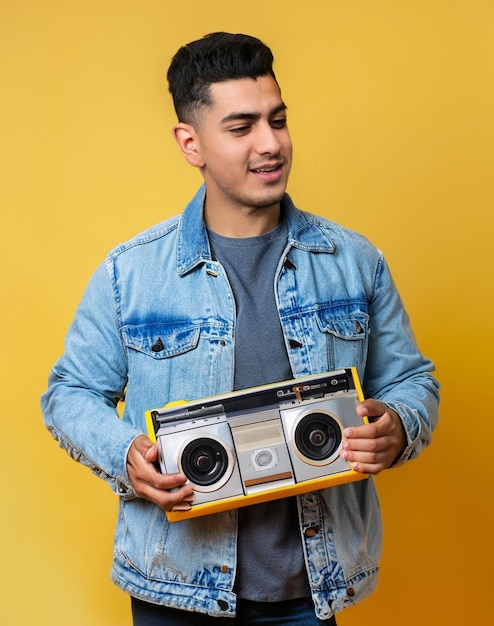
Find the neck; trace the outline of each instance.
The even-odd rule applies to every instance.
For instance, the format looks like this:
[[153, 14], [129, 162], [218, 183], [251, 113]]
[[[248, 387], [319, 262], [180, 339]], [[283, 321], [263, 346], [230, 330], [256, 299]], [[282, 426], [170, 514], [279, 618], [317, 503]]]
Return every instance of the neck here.
[[224, 207], [220, 209], [211, 207], [206, 200], [204, 208], [204, 218], [207, 228], [220, 235], [232, 238], [242, 238], [253, 237], [261, 235], [271, 231], [279, 224], [280, 218], [280, 207], [279, 203], [269, 207], [255, 208], [249, 207], [226, 210]]

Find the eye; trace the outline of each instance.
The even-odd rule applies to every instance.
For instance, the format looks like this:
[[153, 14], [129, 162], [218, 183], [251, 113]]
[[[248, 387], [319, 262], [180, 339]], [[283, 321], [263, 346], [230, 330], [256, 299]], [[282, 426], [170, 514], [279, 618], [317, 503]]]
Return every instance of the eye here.
[[271, 126], [276, 129], [281, 129], [286, 127], [287, 125], [287, 121], [286, 117], [282, 117], [284, 118], [277, 118], [272, 120], [271, 122]]
[[229, 129], [228, 130], [229, 133], [236, 135], [242, 135], [247, 134], [250, 130], [250, 125], [242, 125], [240, 126], [236, 126]]

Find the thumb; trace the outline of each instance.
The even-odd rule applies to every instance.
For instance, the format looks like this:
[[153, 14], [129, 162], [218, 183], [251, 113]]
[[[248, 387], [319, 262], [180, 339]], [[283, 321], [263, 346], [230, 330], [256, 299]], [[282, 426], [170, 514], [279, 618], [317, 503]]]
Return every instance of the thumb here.
[[146, 460], [150, 462], [154, 462], [158, 456], [158, 449], [157, 445], [150, 440], [145, 434], [140, 434], [136, 439], [134, 443], [135, 448], [142, 456]]
[[149, 462], [154, 462], [157, 460], [158, 456], [158, 446], [155, 444], [151, 443], [151, 446], [147, 449], [143, 455], [144, 459]]
[[357, 406], [357, 412], [359, 416], [363, 417], [374, 418], [378, 418], [382, 416], [386, 410], [386, 406], [382, 402], [372, 399], [366, 399]]

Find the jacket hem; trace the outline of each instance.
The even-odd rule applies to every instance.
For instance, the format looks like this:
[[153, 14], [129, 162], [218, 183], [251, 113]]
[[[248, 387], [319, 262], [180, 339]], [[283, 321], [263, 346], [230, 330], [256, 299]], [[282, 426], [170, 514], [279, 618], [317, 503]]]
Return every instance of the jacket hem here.
[[147, 578], [137, 579], [138, 574], [127, 564], [119, 562], [114, 562], [111, 572], [111, 579], [114, 584], [129, 595], [143, 601], [176, 609], [206, 614], [215, 617], [235, 617], [236, 607], [236, 595], [228, 590], [206, 587], [192, 584], [163, 581]]

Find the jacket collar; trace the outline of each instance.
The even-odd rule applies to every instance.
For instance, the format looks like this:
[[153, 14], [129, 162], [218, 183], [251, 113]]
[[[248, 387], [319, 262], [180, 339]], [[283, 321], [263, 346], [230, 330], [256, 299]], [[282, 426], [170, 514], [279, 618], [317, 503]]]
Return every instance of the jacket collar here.
[[[186, 207], [179, 220], [177, 242], [177, 270], [180, 275], [185, 274], [200, 264], [213, 261], [206, 228], [203, 218], [203, 209], [206, 192], [204, 183], [191, 201]], [[289, 195], [285, 194], [281, 202], [282, 209], [286, 218], [288, 233], [288, 243], [292, 246], [310, 252], [334, 253], [335, 246], [331, 238], [328, 223], [315, 215], [298, 210], [293, 203]]]

